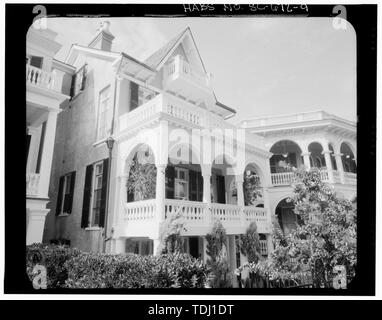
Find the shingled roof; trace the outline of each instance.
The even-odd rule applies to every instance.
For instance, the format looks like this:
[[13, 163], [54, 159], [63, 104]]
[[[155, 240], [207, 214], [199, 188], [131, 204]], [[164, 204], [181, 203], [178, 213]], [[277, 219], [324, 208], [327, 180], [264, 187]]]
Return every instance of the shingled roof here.
[[163, 60], [179, 40], [186, 32], [189, 28], [187, 28], [171, 40], [165, 45], [155, 52], [144, 61], [144, 63], [153, 69], [156, 69]]

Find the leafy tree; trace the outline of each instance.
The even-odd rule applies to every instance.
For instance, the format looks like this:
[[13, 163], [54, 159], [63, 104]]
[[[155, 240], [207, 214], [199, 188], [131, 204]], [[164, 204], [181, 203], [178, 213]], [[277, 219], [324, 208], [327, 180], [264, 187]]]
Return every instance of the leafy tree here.
[[240, 240], [240, 247], [241, 253], [247, 257], [249, 263], [250, 262], [258, 262], [262, 257], [260, 253], [260, 239], [257, 230], [257, 226], [255, 221], [252, 221], [246, 230], [245, 234], [241, 235]]
[[245, 171], [244, 176], [243, 188], [244, 194], [244, 201], [246, 206], [251, 205], [253, 205], [258, 199], [262, 197], [262, 191], [259, 185], [260, 179], [259, 181], [259, 176], [253, 171], [247, 170], [249, 171]]
[[144, 200], [151, 199], [155, 198], [156, 190], [156, 178], [157, 170], [154, 161], [154, 157], [149, 148], [145, 150], [139, 150], [134, 156], [130, 168], [129, 176], [127, 182], [127, 189], [129, 194], [134, 194], [134, 201], [140, 200]]
[[227, 238], [225, 230], [220, 220], [216, 220], [210, 233], [206, 235], [207, 245], [207, 255], [209, 256], [207, 260], [207, 266], [209, 266], [211, 270], [211, 276], [209, 280], [210, 286], [214, 288], [222, 288], [231, 286], [231, 278], [230, 276], [226, 253], [227, 243]]
[[332, 187], [321, 181], [319, 169], [311, 169], [310, 171], [296, 170], [295, 173], [297, 182], [294, 186], [294, 195], [292, 200], [295, 206], [294, 213], [299, 216], [299, 224], [288, 235], [284, 235], [276, 220], [274, 226], [273, 238], [275, 249], [270, 256], [270, 262], [268, 266], [268, 273], [275, 279], [295, 279], [298, 272], [310, 269], [315, 287], [322, 287], [328, 279], [335, 265], [344, 265], [347, 269], [349, 280], [354, 277], [357, 260], [356, 253], [356, 210], [350, 201], [337, 196]]
[[172, 216], [167, 219], [161, 224], [160, 239], [160, 245], [158, 251], [162, 254], [166, 254], [179, 253], [183, 252], [184, 244], [184, 240], [181, 236], [181, 231], [185, 230], [182, 216], [182, 212], [183, 211], [179, 210], [172, 215]]

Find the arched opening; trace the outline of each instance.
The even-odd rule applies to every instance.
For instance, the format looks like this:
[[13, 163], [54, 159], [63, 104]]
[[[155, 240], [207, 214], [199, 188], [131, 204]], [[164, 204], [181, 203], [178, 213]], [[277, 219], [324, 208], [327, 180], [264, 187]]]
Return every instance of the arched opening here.
[[274, 154], [270, 159], [271, 174], [272, 173], [290, 172], [292, 167], [298, 168], [303, 164], [303, 160], [301, 154], [302, 152], [300, 147], [295, 142], [288, 140], [282, 140], [275, 143], [269, 151]]
[[311, 167], [320, 168], [326, 167], [326, 164], [324, 155], [322, 154], [323, 150], [323, 148], [321, 144], [316, 142], [311, 142], [308, 147], [308, 151], [310, 152], [310, 165]]
[[297, 215], [294, 212], [294, 204], [289, 198], [285, 198], [279, 202], [276, 208], [276, 215], [280, 226], [285, 235], [287, 235], [293, 230], [296, 228], [299, 220]]
[[329, 143], [328, 148], [330, 152], [330, 156], [332, 167], [333, 170], [337, 170], [337, 164], [335, 159], [334, 150], [333, 146]]
[[166, 199], [173, 199], [203, 202], [203, 179], [201, 167], [197, 156], [189, 146], [185, 145], [175, 145], [170, 149], [167, 167], [166, 168]]
[[155, 158], [152, 150], [147, 144], [141, 144], [134, 149], [127, 160], [126, 166], [128, 167], [126, 187], [127, 191], [127, 202], [132, 202], [151, 199], [154, 199], [156, 195], [156, 179], [157, 169], [155, 165]]
[[357, 168], [354, 155], [351, 149], [347, 143], [343, 142], [341, 145], [340, 150], [341, 155], [342, 153], [342, 161], [344, 172], [356, 173]]
[[248, 164], [245, 169], [243, 179], [244, 177], [243, 188], [244, 198], [244, 202], [245, 206], [249, 206], [256, 205], [258, 202], [263, 200], [263, 189], [261, 186], [261, 180], [256, 168], [254, 164]]

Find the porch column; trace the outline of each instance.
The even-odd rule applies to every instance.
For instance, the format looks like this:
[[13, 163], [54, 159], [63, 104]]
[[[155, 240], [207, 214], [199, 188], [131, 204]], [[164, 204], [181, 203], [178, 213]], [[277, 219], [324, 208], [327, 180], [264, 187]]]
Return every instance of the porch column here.
[[27, 221], [26, 240], [26, 244], [29, 245], [35, 243], [41, 243], [43, 239], [43, 234], [45, 223], [45, 219], [47, 214], [50, 210], [45, 208], [45, 206], [48, 201], [30, 200], [29, 198], [27, 201]]
[[236, 276], [234, 273], [234, 272], [236, 268], [236, 252], [235, 235], [228, 235], [228, 248], [229, 268], [232, 276], [233, 282], [233, 287], [238, 287]]
[[157, 167], [156, 188], [156, 208], [158, 224], [164, 221], [165, 217], [165, 178], [166, 164], [158, 164]]
[[307, 152], [305, 153], [300, 154], [303, 156], [304, 161], [304, 165], [308, 171], [311, 167], [310, 162], [310, 152]]
[[[203, 201], [206, 205], [205, 212], [205, 223], [207, 224], [211, 224], [211, 213], [210, 209], [211, 199], [211, 177], [212, 175], [211, 170], [212, 166], [210, 165], [202, 165], [201, 167], [202, 171], [203, 183]], [[203, 238], [203, 239], [203, 243], [205, 246], [206, 242], [205, 238]]]
[[118, 254], [125, 253], [126, 251], [126, 238], [116, 238], [118, 239], [113, 239], [114, 245], [114, 253]]
[[212, 172], [211, 174], [212, 165], [205, 164], [207, 165], [201, 165], [203, 180], [203, 202], [208, 204], [211, 203], [211, 180]]
[[160, 247], [160, 240], [159, 238], [157, 239], [153, 239], [153, 255], [160, 255], [159, 249]]
[[343, 166], [342, 157], [343, 154], [339, 153], [338, 154], [334, 154], [335, 156], [335, 157], [337, 168], [340, 174], [341, 182], [343, 184], [345, 183], [344, 170]]
[[322, 154], [324, 154], [325, 159], [326, 167], [328, 171], [329, 182], [332, 183], [334, 182], [333, 174], [332, 161], [331, 163], [330, 153], [332, 153], [328, 150], [324, 150], [323, 152], [322, 150]]
[[241, 175], [236, 175], [235, 179], [236, 183], [237, 191], [237, 204], [242, 207], [244, 207], [245, 204], [244, 199], [244, 194], [243, 185], [244, 179], [243, 174], [239, 174]]
[[46, 127], [44, 140], [43, 145], [43, 150], [41, 160], [40, 169], [39, 192], [39, 196], [44, 198], [48, 198], [48, 193], [52, 161], [54, 144], [55, 140], [56, 127], [57, 111], [49, 111], [48, 118], [46, 122]]
[[273, 252], [274, 248], [273, 246], [272, 235], [271, 233], [267, 234], [266, 235], [267, 242], [268, 256], [271, 255], [269, 254]]
[[202, 237], [203, 245], [203, 262], [206, 263], [207, 261], [208, 256], [207, 253], [207, 240], [205, 236]]

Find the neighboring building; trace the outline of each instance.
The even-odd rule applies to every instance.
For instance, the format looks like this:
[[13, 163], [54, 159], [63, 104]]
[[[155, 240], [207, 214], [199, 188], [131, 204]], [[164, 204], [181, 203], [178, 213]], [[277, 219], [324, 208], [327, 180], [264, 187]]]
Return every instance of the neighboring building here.
[[[251, 221], [256, 221], [261, 240], [261, 251], [265, 256], [272, 250], [271, 233], [271, 216], [275, 214], [278, 202], [291, 195], [290, 173], [284, 173], [280, 166], [280, 159], [298, 167], [302, 162], [300, 154], [310, 166], [305, 153], [311, 152], [312, 166], [329, 167], [322, 171], [325, 178], [348, 196], [355, 193], [356, 176], [342, 170], [355, 172], [355, 161], [348, 161], [348, 154], [352, 160], [355, 154], [355, 125], [321, 112], [290, 117], [275, 123], [266, 123], [273, 120], [248, 120], [237, 127], [225, 120], [235, 115], [235, 110], [218, 102], [189, 27], [143, 62], [137, 60], [126, 54], [111, 51], [114, 37], [110, 31], [108, 22], [104, 22], [88, 47], [73, 44], [66, 62], [76, 68], [72, 83], [71, 98], [58, 116], [50, 193], [50, 211], [45, 224], [44, 241], [64, 241], [77, 248], [88, 251], [104, 251], [117, 253], [132, 252], [143, 254], [155, 254], [159, 243], [161, 223], [175, 212], [182, 212], [184, 219], [185, 250], [194, 256], [206, 259], [206, 235], [211, 229], [213, 219], [221, 219], [229, 238], [227, 256], [232, 270], [245, 260], [237, 248], [239, 236], [244, 233]], [[139, 189], [130, 189], [133, 169], [138, 158], [148, 161], [144, 169], [152, 179], [145, 182], [150, 195], [143, 196]], [[249, 199], [243, 182], [251, 176], [258, 185], [256, 199]], [[227, 129], [231, 136], [213, 135], [210, 129]], [[294, 140], [295, 145], [275, 143], [280, 140]], [[337, 157], [336, 163], [329, 159], [331, 149]], [[308, 144], [313, 141], [321, 143], [322, 151], [317, 144]], [[339, 156], [340, 152], [344, 154], [344, 164]], [[286, 221], [283, 225], [291, 227], [291, 223]], [[347, 139], [343, 147], [341, 138]]]
[[289, 168], [291, 166], [297, 168], [304, 164], [307, 168], [321, 168], [321, 178], [332, 185], [336, 192], [346, 198], [353, 199], [356, 195], [357, 170], [356, 147], [356, 124], [322, 111], [315, 111], [295, 114], [256, 118], [242, 121], [241, 126], [251, 133], [262, 136], [264, 140], [265, 148], [273, 154], [270, 160], [270, 164], [272, 187], [268, 189], [272, 214], [276, 214], [283, 229], [287, 232], [296, 225], [297, 218], [293, 211], [293, 205], [286, 200], [292, 193], [291, 181], [293, 174]]
[[27, 144], [26, 149], [27, 153], [26, 166], [26, 201], [27, 229], [26, 240], [27, 244], [42, 241], [45, 219], [48, 210], [45, 205], [49, 202], [48, 193], [55, 136], [57, 115], [60, 111], [60, 105], [69, 98], [71, 79], [70, 73], [75, 69], [53, 58], [61, 46], [55, 39], [57, 34], [50, 29], [37, 30], [32, 27], [28, 30], [27, 39], [26, 66], [26, 132]]

